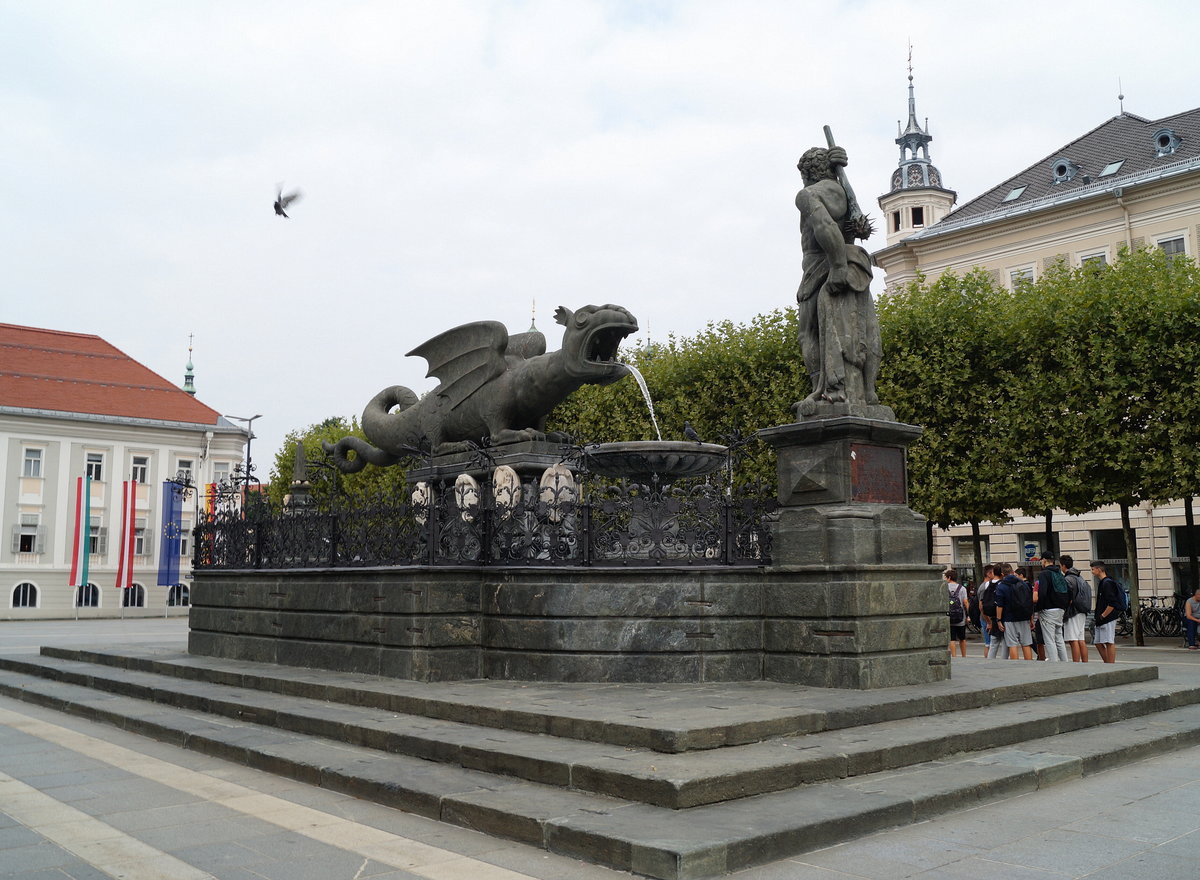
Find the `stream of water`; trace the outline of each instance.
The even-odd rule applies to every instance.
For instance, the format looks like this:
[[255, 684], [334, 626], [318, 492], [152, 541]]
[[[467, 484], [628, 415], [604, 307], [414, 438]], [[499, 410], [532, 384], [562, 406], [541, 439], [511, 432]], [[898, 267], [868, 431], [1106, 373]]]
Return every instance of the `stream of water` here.
[[661, 442], [662, 438], [659, 428], [653, 403], [644, 377], [636, 367], [630, 364], [624, 364], [634, 378], [640, 389], [647, 406], [657, 439]]

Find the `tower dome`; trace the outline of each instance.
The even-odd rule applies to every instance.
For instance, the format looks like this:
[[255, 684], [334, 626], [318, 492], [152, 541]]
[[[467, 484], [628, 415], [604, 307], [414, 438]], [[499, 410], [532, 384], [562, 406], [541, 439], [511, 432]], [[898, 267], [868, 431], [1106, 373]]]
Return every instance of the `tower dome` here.
[[927, 118], [924, 127], [917, 120], [910, 48], [908, 75], [908, 124], [903, 130], [897, 122], [898, 135], [894, 142], [900, 147], [900, 158], [898, 166], [892, 173], [888, 192], [878, 199], [887, 223], [888, 245], [937, 222], [949, 212], [956, 200], [956, 193], [944, 186], [941, 172], [931, 163], [928, 144], [932, 141]]

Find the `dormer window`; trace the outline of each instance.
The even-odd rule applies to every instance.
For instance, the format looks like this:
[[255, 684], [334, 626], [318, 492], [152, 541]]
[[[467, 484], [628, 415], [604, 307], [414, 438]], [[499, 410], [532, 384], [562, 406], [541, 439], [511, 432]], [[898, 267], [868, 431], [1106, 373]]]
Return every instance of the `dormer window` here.
[[1157, 157], [1161, 157], [1173, 154], [1178, 149], [1181, 144], [1181, 139], [1177, 133], [1173, 130], [1164, 128], [1155, 132], [1153, 139]]
[[1075, 163], [1064, 157], [1060, 157], [1053, 160], [1050, 165], [1053, 177], [1053, 184], [1059, 184], [1068, 182], [1074, 178], [1080, 169]]

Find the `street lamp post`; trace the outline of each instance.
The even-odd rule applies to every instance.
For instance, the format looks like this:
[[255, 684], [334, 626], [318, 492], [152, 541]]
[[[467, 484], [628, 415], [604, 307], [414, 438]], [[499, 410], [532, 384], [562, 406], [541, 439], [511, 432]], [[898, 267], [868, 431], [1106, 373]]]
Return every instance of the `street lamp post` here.
[[225, 418], [246, 422], [247, 440], [246, 457], [245, 480], [246, 489], [249, 490], [252, 469], [251, 448], [251, 442], [253, 438], [252, 424], [254, 420], [261, 418], [263, 414], [257, 414], [251, 417], [240, 417], [226, 414]]

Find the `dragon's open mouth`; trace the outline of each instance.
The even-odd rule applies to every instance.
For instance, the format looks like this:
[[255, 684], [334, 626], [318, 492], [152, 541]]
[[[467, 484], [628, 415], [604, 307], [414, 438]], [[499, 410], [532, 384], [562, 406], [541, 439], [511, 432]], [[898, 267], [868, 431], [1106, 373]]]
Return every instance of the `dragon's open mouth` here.
[[588, 336], [583, 348], [585, 362], [597, 364], [615, 364], [619, 346], [623, 340], [638, 329], [637, 325], [624, 322], [615, 322], [594, 329]]

